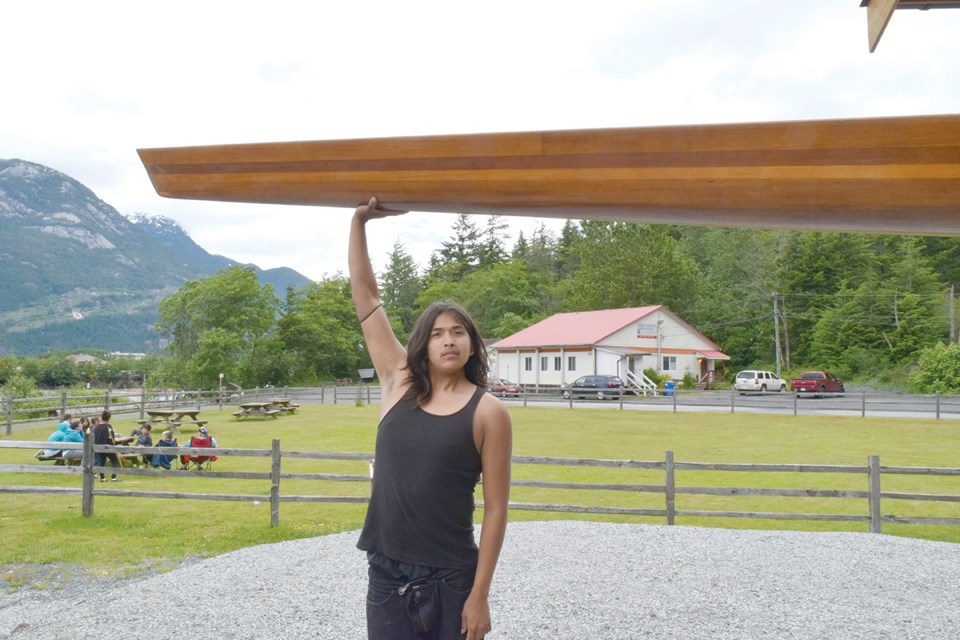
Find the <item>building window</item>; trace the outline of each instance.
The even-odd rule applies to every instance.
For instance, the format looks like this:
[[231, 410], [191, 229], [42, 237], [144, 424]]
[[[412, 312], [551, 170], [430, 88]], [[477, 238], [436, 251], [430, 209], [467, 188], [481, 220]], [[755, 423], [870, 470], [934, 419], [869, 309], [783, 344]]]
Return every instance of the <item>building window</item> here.
[[532, 371], [533, 369], [532, 360], [534, 359], [531, 357], [525, 357], [524, 362], [524, 367], [525, 371]]
[[576, 356], [568, 356], [567, 365], [567, 371], [576, 371]]
[[540, 367], [541, 371], [546, 371], [548, 370], [549, 358], [548, 356], [541, 356], [541, 360]]
[[674, 356], [663, 356], [662, 361], [662, 370], [667, 371], [675, 371], [677, 368], [677, 358]]
[[560, 371], [562, 367], [562, 357], [558, 356], [557, 355], [554, 359], [554, 370], [556, 371]]

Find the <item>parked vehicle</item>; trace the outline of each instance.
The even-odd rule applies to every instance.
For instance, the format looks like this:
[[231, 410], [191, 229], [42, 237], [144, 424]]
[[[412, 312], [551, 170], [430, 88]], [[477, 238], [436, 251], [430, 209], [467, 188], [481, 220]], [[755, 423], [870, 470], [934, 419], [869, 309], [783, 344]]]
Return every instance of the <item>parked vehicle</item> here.
[[502, 397], [517, 397], [523, 394], [523, 388], [505, 379], [493, 378], [488, 382], [488, 391], [493, 394]]
[[743, 395], [749, 391], [764, 393], [768, 391], [786, 392], [788, 385], [787, 381], [778, 377], [775, 373], [763, 370], [743, 370], [738, 373], [735, 379], [734, 388]]
[[821, 371], [809, 371], [803, 373], [800, 377], [791, 380], [791, 390], [798, 393], [811, 394], [836, 393], [844, 393], [845, 389], [841, 380], [835, 375], [829, 372]]
[[566, 384], [561, 387], [561, 394], [564, 399], [575, 397], [585, 397], [592, 396], [600, 400], [619, 397], [623, 392], [624, 384], [620, 376], [608, 375], [590, 375], [580, 377], [570, 384]]

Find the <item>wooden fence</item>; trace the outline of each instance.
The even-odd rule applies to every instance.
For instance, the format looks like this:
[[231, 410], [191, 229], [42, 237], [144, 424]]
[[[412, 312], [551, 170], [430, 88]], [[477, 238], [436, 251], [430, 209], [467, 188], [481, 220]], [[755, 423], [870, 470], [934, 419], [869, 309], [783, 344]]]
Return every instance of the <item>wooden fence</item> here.
[[[960, 517], [901, 516], [881, 513], [881, 500], [936, 501], [960, 504], [960, 495], [885, 492], [881, 490], [881, 476], [888, 475], [960, 476], [959, 468], [911, 467], [882, 467], [878, 456], [870, 455], [865, 466], [786, 464], [703, 463], [675, 461], [673, 451], [667, 451], [663, 461], [609, 460], [513, 456], [514, 465], [531, 465], [660, 470], [663, 474], [664, 484], [587, 483], [513, 479], [512, 486], [566, 490], [592, 490], [663, 494], [664, 507], [656, 509], [510, 502], [510, 509], [519, 510], [659, 517], [671, 526], [681, 517], [703, 517], [858, 522], [868, 523], [870, 532], [881, 533], [883, 523], [960, 525]], [[369, 499], [363, 496], [299, 495], [281, 494], [281, 480], [312, 480], [342, 482], [368, 482], [371, 476], [327, 473], [287, 473], [282, 470], [282, 460], [289, 459], [353, 460], [373, 462], [369, 453], [308, 452], [281, 451], [279, 440], [273, 439], [271, 449], [198, 448], [179, 448], [177, 454], [271, 458], [270, 472], [160, 470], [93, 466], [94, 452], [171, 454], [171, 448], [94, 445], [89, 435], [83, 444], [56, 443], [62, 449], [83, 448], [83, 462], [78, 466], [49, 466], [37, 464], [0, 464], [0, 472], [82, 474], [82, 487], [0, 486], [0, 493], [48, 493], [81, 495], [83, 516], [93, 516], [95, 496], [237, 501], [270, 501], [271, 526], [278, 525], [281, 502], [365, 503]], [[677, 486], [676, 471], [700, 471], [750, 473], [778, 472], [830, 474], [856, 474], [865, 476], [865, 490], [730, 487], [726, 486]], [[729, 511], [677, 509], [677, 494], [725, 496], [772, 496], [805, 498], [862, 499], [866, 508], [863, 514]], [[115, 472], [124, 475], [220, 478], [270, 481], [267, 495], [137, 491], [95, 488], [95, 474]], [[50, 445], [45, 442], [0, 441], [0, 448], [40, 449]]]
[[[31, 426], [38, 421], [49, 421], [52, 417], [70, 413], [75, 416], [99, 414], [103, 409], [110, 409], [115, 415], [138, 414], [141, 420], [148, 409], [166, 408], [173, 409], [189, 407], [199, 409], [279, 397], [289, 397], [302, 404], [378, 404], [381, 399], [381, 387], [371, 384], [351, 384], [316, 387], [296, 387], [239, 389], [132, 391], [111, 391], [83, 396], [72, 396], [64, 393], [36, 398], [4, 398], [1, 407], [7, 435], [12, 435], [15, 425]], [[622, 409], [696, 410], [749, 411], [771, 412], [796, 415], [832, 412], [844, 415], [895, 415], [901, 413], [935, 418], [960, 417], [960, 396], [935, 394], [917, 395], [868, 392], [825, 394], [814, 399], [793, 392], [745, 395], [732, 391], [704, 391], [675, 388], [652, 396], [623, 395], [606, 402], [606, 406]], [[558, 387], [527, 387], [521, 395], [508, 400], [525, 406], [556, 405], [574, 408], [582, 404], [594, 404], [596, 399], [562, 399]]]
[[75, 417], [99, 415], [105, 409], [116, 415], [135, 414], [142, 420], [149, 409], [166, 409], [216, 407], [277, 397], [290, 397], [302, 402], [321, 404], [372, 404], [380, 402], [380, 387], [368, 384], [346, 386], [302, 387], [270, 387], [246, 389], [178, 390], [147, 390], [108, 391], [83, 395], [70, 395], [65, 392], [39, 397], [23, 398], [3, 397], [1, 408], [6, 435], [12, 435], [15, 425], [31, 426], [38, 421], [47, 422], [68, 413]]

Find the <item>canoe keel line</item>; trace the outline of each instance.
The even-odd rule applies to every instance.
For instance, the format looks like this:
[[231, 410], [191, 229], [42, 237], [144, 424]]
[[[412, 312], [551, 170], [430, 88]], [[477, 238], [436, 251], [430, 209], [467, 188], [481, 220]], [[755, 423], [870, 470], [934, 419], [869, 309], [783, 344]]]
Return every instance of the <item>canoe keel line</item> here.
[[408, 210], [683, 224], [941, 235], [960, 235], [960, 115], [906, 117], [410, 137], [144, 149], [138, 151], [157, 192], [165, 197], [240, 202], [345, 207], [352, 208], [375, 194], [388, 207]]

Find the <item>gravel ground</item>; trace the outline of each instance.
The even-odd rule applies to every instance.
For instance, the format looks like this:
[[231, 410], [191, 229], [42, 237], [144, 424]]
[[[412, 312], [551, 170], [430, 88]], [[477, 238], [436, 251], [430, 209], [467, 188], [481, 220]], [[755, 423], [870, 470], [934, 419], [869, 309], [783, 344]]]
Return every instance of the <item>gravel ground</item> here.
[[[491, 597], [494, 631], [487, 637], [526, 640], [568, 638], [630, 639], [637, 638], [838, 638], [905, 639], [957, 638], [960, 626], [960, 545], [860, 533], [816, 533], [611, 524], [563, 521], [510, 523]], [[27, 588], [0, 595], [0, 639], [121, 639], [183, 635], [242, 640], [288, 638], [358, 640], [365, 639], [364, 604], [366, 575], [363, 554], [355, 549], [357, 531], [250, 548], [183, 565], [173, 571], [129, 579], [76, 579], [46, 590]]]

